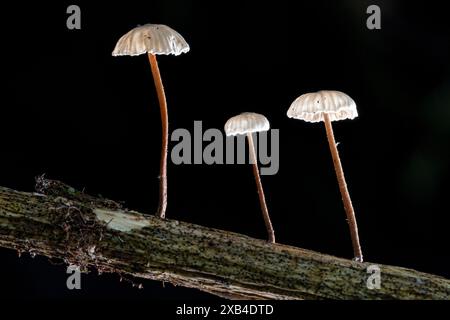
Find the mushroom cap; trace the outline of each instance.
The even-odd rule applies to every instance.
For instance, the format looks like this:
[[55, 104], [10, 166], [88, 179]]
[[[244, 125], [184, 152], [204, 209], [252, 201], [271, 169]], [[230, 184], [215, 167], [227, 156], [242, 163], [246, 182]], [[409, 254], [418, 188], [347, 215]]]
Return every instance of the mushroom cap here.
[[177, 32], [166, 25], [156, 24], [146, 24], [133, 29], [121, 37], [118, 41], [112, 53], [113, 56], [124, 56], [122, 55], [134, 56], [149, 53], [157, 55], [170, 55], [168, 54], [179, 55], [187, 52], [191, 49], [184, 38]]
[[226, 122], [224, 127], [226, 135], [229, 136], [239, 135], [256, 132], [266, 131], [270, 129], [270, 124], [267, 118], [262, 115], [257, 113], [245, 112], [231, 118]]
[[338, 91], [326, 91], [325, 90], [316, 92], [303, 94], [292, 103], [286, 115], [290, 118], [300, 119], [309, 122], [316, 122], [323, 121], [324, 119], [323, 115], [328, 113], [330, 121], [335, 121], [347, 119], [352, 119], [357, 118], [358, 114], [354, 100], [345, 93]]

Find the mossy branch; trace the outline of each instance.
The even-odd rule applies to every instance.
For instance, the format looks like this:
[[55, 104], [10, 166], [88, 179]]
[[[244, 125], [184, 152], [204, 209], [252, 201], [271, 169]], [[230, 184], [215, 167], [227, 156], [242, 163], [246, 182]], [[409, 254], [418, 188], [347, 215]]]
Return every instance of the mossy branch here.
[[21, 251], [27, 251], [79, 265], [85, 269], [94, 268], [104, 272], [115, 272], [123, 275], [169, 282], [174, 284], [198, 289], [227, 298], [262, 299], [450, 299], [450, 281], [440, 277], [403, 268], [378, 264], [381, 272], [381, 285], [379, 289], [370, 289], [366, 286], [369, 275], [366, 270], [372, 263], [360, 263], [285, 245], [273, 244], [238, 234], [173, 220], [164, 220], [124, 209], [121, 205], [115, 202], [90, 196], [59, 182], [39, 177], [37, 181], [37, 193], [26, 193], [0, 187], [0, 246]]

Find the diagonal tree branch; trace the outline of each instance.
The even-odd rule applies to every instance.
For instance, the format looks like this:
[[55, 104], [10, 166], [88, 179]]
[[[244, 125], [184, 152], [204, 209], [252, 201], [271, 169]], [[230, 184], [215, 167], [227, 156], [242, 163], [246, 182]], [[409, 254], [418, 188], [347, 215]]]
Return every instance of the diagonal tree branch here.
[[135, 277], [165, 281], [178, 285], [195, 288], [227, 298], [262, 299], [450, 299], [450, 281], [440, 277], [394, 266], [378, 265], [381, 272], [381, 289], [368, 289], [367, 284], [368, 277], [367, 268], [371, 263], [360, 263], [280, 244], [273, 244], [238, 234], [173, 220], [164, 220], [127, 210], [114, 201], [92, 197], [62, 183], [38, 177], [37, 182], [37, 193], [26, 193], [0, 187], [0, 246], [21, 251], [27, 251], [53, 258], [63, 259], [68, 263], [76, 264], [85, 269], [93, 267], [104, 272], [114, 272]]

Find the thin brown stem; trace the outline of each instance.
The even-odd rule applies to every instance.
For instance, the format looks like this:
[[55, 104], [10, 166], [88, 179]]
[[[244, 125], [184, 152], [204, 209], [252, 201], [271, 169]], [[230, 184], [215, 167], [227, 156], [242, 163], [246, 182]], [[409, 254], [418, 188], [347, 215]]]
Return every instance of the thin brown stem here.
[[275, 236], [272, 224], [270, 218], [266, 203], [263, 189], [262, 184], [259, 173], [257, 158], [255, 153], [255, 149], [253, 141], [252, 134], [248, 133], [247, 135], [249, 147], [249, 152], [253, 168], [253, 172], [255, 177], [260, 203], [264, 220], [268, 234], [269, 242], [275, 243]]
[[349, 192], [347, 186], [342, 166], [336, 144], [333, 131], [331, 122], [329, 118], [328, 114], [324, 113], [324, 121], [329, 145], [332, 156], [339, 187], [344, 205], [345, 213], [346, 211], [347, 221], [349, 225], [353, 248], [354, 252], [355, 260], [363, 262], [363, 257], [361, 248], [359, 240], [358, 229], [356, 219]]
[[160, 218], [165, 218], [165, 214], [167, 206], [167, 165], [168, 143], [168, 115], [166, 99], [164, 89], [162, 82], [158, 65], [155, 54], [148, 53], [148, 56], [155, 85], [159, 102], [160, 108], [162, 128], [162, 144], [161, 151], [160, 168], [160, 172], [159, 201], [159, 205], [158, 209], [157, 214]]

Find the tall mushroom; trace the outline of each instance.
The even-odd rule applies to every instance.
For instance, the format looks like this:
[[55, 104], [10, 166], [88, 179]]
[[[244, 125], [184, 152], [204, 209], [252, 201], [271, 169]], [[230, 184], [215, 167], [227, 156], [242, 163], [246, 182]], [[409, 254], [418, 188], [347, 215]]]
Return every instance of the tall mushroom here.
[[253, 141], [252, 133], [257, 132], [268, 131], [270, 128], [270, 124], [266, 117], [260, 114], [247, 112], [230, 118], [225, 125], [225, 132], [227, 136], [242, 135], [247, 135], [247, 137], [249, 148], [249, 152], [257, 187], [260, 203], [265, 224], [268, 234], [269, 242], [275, 243], [275, 236], [266, 203], [263, 189], [259, 173], [258, 164]]
[[112, 54], [114, 56], [134, 56], [147, 53], [156, 89], [160, 107], [162, 127], [162, 142], [160, 167], [159, 205], [157, 215], [161, 218], [165, 218], [165, 214], [167, 205], [167, 164], [168, 142], [168, 116], [166, 99], [163, 86], [157, 61], [156, 55], [178, 55], [189, 51], [189, 46], [182, 36], [174, 30], [167, 26], [156, 24], [147, 24], [133, 29], [121, 37], [118, 41]]
[[300, 119], [309, 122], [317, 122], [324, 121], [326, 130], [327, 137], [341, 194], [350, 230], [354, 254], [356, 261], [363, 261], [363, 256], [359, 240], [358, 229], [355, 215], [338, 152], [334, 136], [331, 122], [347, 119], [353, 119], [358, 116], [355, 102], [347, 94], [337, 91], [318, 91], [318, 92], [303, 94], [294, 101], [287, 112], [287, 116], [290, 118]]

